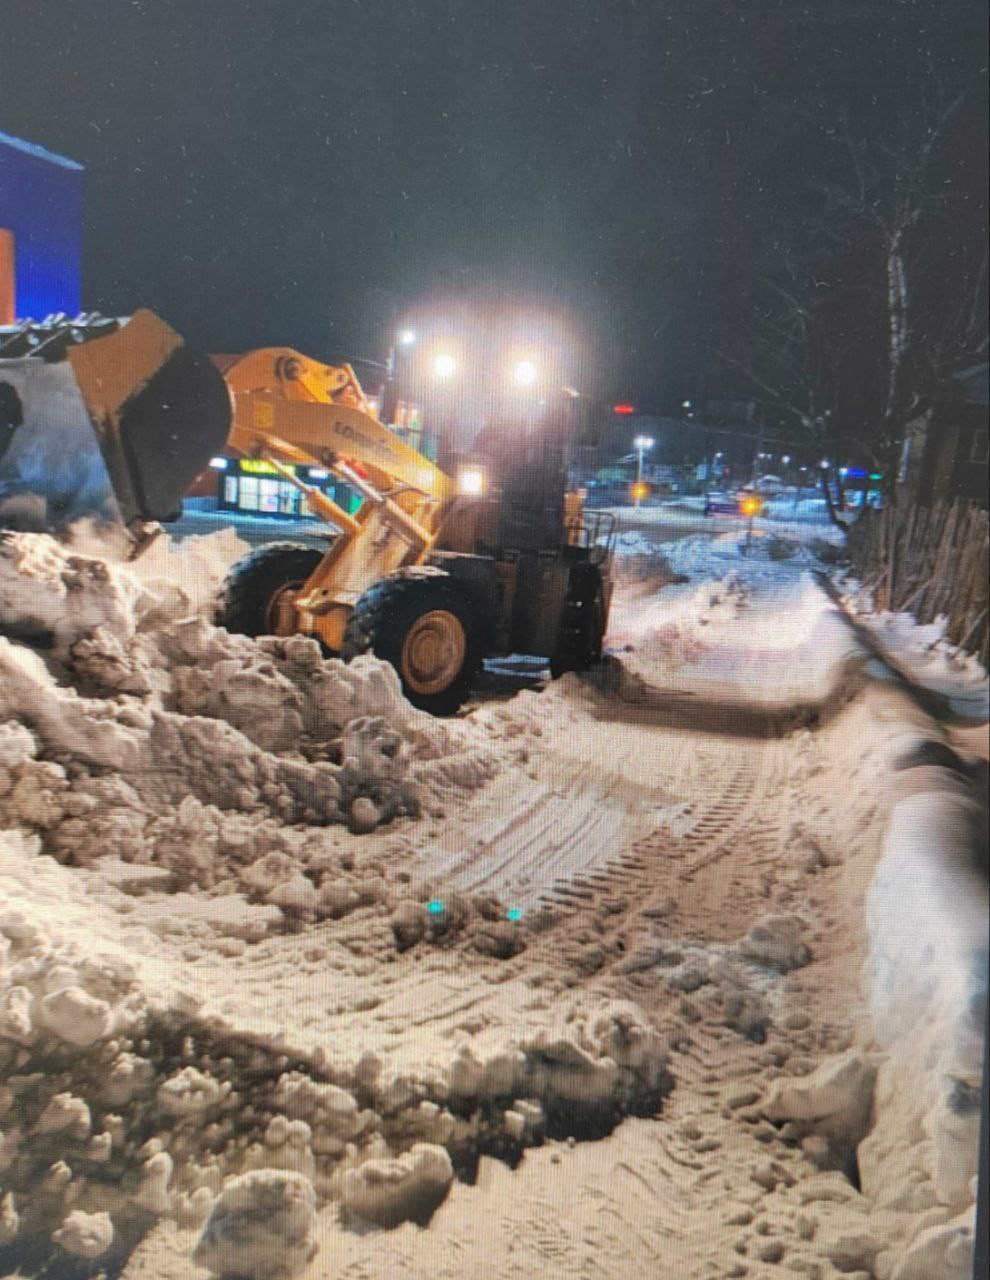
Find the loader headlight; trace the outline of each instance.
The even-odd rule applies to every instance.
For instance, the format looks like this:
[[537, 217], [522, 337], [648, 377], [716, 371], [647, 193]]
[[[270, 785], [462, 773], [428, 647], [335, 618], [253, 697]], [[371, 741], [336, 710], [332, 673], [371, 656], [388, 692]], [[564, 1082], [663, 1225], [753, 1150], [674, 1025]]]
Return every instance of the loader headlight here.
[[488, 478], [485, 468], [475, 465], [465, 465], [459, 467], [457, 473], [457, 490], [460, 495], [467, 496], [481, 496], [486, 492]]
[[221, 456], [216, 456], [211, 459], [209, 465], [211, 469], [218, 470], [226, 470], [228, 466], [228, 459]]
[[532, 387], [538, 379], [538, 370], [536, 365], [531, 359], [521, 359], [514, 364], [512, 371], [512, 378], [515, 385], [524, 388]]

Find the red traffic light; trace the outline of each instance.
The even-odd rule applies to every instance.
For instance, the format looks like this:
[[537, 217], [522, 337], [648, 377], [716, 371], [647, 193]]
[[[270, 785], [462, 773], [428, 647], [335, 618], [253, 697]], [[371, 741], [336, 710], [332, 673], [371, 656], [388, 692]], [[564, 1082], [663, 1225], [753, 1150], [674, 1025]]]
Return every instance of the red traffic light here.
[[635, 412], [635, 406], [629, 403], [622, 402], [615, 405], [613, 411], [616, 415], [625, 416], [632, 416]]

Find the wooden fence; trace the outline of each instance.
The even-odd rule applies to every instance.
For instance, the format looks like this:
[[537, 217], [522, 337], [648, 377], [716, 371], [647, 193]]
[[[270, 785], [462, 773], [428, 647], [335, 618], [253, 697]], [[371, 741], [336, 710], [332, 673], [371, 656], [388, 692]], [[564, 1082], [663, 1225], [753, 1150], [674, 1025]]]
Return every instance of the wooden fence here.
[[896, 504], [881, 511], [867, 510], [848, 532], [847, 550], [854, 571], [866, 588], [872, 590], [877, 608], [911, 612], [921, 622], [929, 622], [942, 615], [947, 618], [946, 637], [950, 642], [978, 656], [985, 668], [990, 658], [990, 516], [986, 511], [960, 500], [927, 506]]

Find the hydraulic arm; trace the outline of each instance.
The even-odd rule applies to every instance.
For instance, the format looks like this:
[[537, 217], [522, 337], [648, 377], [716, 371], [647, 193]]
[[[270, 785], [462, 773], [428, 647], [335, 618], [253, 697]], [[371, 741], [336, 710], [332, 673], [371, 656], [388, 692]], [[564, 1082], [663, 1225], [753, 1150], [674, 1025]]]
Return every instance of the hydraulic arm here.
[[[312, 512], [341, 531], [294, 602], [305, 624], [331, 648], [339, 651], [350, 610], [369, 584], [398, 569], [422, 563], [433, 545], [446, 512], [455, 495], [455, 487], [441, 470], [374, 418], [351, 367], [328, 367], [287, 348], [258, 350], [228, 366], [223, 373], [232, 397], [233, 415], [228, 447], [246, 456], [266, 459], [303, 490]], [[364, 500], [356, 515], [351, 515], [321, 491], [296, 480], [287, 464], [316, 462], [359, 493]]]

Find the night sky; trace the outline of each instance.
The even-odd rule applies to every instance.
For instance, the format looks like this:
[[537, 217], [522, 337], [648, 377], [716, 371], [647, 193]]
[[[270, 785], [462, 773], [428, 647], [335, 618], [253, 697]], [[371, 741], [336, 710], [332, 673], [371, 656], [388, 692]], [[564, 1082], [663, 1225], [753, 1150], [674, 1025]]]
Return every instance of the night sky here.
[[[753, 287], [781, 228], [808, 215], [811, 185], [836, 163], [827, 125], [845, 111], [856, 133], [884, 129], [915, 100], [922, 66], [952, 87], [979, 82], [986, 42], [983, 0], [498, 0], [0, 0], [0, 128], [81, 161], [88, 168], [84, 298], [87, 306], [116, 314], [151, 305], [191, 340], [215, 352], [286, 343], [316, 356], [383, 356], [390, 332], [405, 316], [500, 301], [550, 311], [582, 341], [578, 382], [659, 410], [717, 384], [712, 345], [748, 314]], [[979, 88], [959, 122], [949, 183], [966, 192], [982, 226], [986, 93]]]

